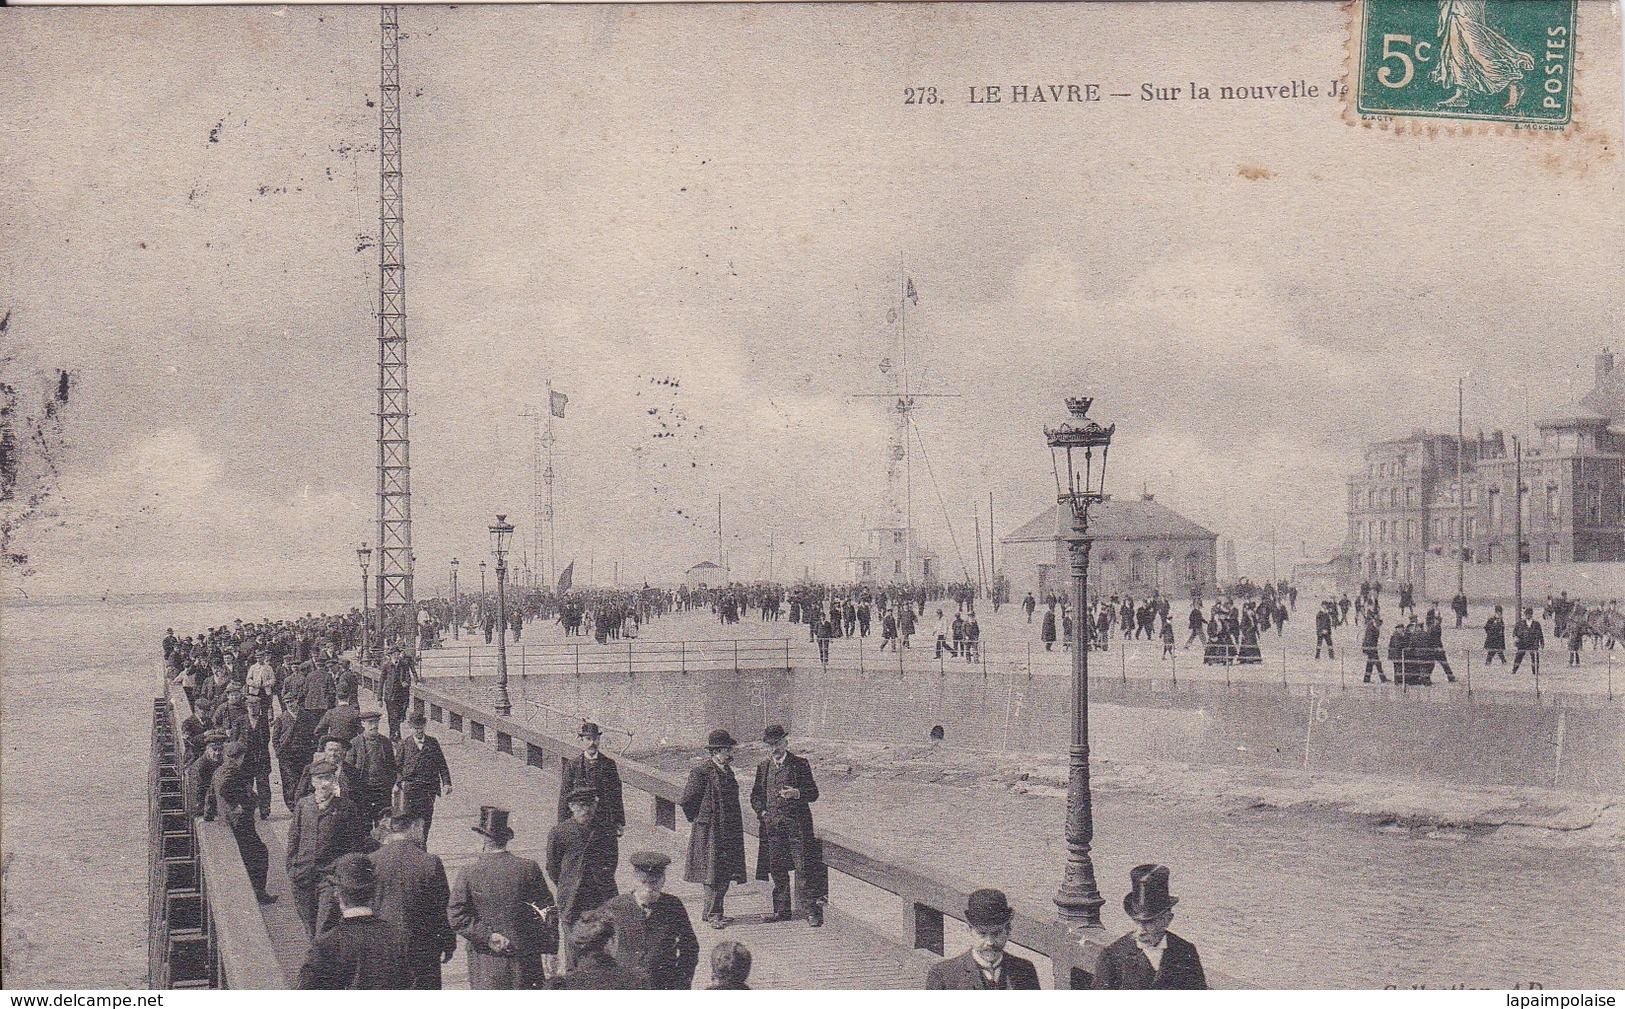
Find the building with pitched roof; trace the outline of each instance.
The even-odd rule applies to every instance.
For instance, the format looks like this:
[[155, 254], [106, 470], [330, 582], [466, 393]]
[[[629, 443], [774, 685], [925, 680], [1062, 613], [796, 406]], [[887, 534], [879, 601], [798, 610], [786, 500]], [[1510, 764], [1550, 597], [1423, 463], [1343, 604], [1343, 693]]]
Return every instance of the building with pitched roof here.
[[[1093, 543], [1090, 556], [1090, 592], [1106, 595], [1119, 594], [1142, 597], [1157, 591], [1166, 596], [1186, 596], [1195, 591], [1211, 597], [1217, 582], [1217, 534], [1155, 501], [1151, 493], [1131, 499], [1110, 496], [1091, 508], [1089, 530]], [[1031, 590], [1040, 600], [1069, 593], [1071, 575], [1068, 542], [1072, 518], [1054, 505], [1002, 539], [1003, 553], [997, 570], [1010, 581], [1011, 599], [1019, 599]]]

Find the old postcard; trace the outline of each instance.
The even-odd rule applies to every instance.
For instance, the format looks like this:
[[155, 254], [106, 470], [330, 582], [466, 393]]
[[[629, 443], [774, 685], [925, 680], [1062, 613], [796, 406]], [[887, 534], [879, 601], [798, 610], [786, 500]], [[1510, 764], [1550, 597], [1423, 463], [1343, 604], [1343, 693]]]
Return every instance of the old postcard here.
[[3, 482], [4, 985], [20, 989], [562, 988], [971, 989], [1502, 989], [1509, 1005], [1560, 988], [1599, 1006], [1625, 979], [1625, 412], [1621, 10], [1606, 0], [1361, 0], [1274, 3], [481, 5], [18, 8], [0, 13], [0, 478]]

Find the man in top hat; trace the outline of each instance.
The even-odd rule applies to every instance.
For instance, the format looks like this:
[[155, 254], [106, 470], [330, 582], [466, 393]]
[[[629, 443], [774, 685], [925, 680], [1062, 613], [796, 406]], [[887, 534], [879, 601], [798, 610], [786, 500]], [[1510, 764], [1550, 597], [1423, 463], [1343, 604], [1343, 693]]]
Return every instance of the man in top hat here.
[[580, 755], [564, 763], [558, 805], [558, 819], [561, 824], [571, 819], [570, 795], [583, 786], [596, 792], [597, 800], [588, 824], [597, 836], [591, 849], [599, 889], [612, 897], [618, 890], [615, 875], [619, 856], [618, 839], [624, 832], [625, 820], [621, 780], [616, 762], [603, 754], [600, 749], [601, 729], [595, 722], [582, 723], [578, 736], [583, 751]]
[[325, 878], [339, 858], [347, 854], [369, 851], [377, 846], [370, 835], [371, 823], [352, 800], [339, 793], [338, 768], [332, 761], [323, 759], [315, 762], [306, 770], [313, 790], [296, 803], [287, 835], [285, 869], [292, 886], [295, 909], [313, 939], [324, 926], [331, 911]]
[[823, 924], [821, 900], [827, 895], [827, 871], [823, 864], [809, 805], [820, 796], [808, 760], [788, 751], [786, 730], [780, 725], [771, 725], [765, 729], [763, 739], [773, 751], [757, 768], [749, 801], [759, 821], [759, 844], [755, 878], [773, 881], [771, 921], [787, 921], [791, 916], [790, 872], [795, 871], [799, 901], [807, 910], [808, 922], [813, 928]]
[[1169, 895], [1169, 868], [1158, 864], [1143, 864], [1130, 871], [1132, 891], [1124, 897], [1124, 911], [1139, 927], [1115, 941], [1100, 954], [1092, 987], [1096, 989], [1207, 989], [1205, 975], [1195, 946], [1167, 930], [1178, 898]]
[[647, 977], [651, 988], [659, 990], [686, 990], [691, 988], [699, 960], [699, 945], [685, 907], [678, 898], [663, 891], [670, 858], [658, 852], [640, 851], [629, 856], [634, 882], [633, 889], [612, 899], [602, 909], [613, 916], [618, 939], [617, 958], [623, 966], [639, 971]]
[[250, 746], [245, 740], [238, 739], [226, 744], [223, 751], [223, 762], [214, 774], [212, 785], [218, 809], [223, 815], [237, 842], [244, 867], [260, 904], [274, 903], [277, 898], [267, 892], [268, 849], [258, 834], [254, 820], [257, 803], [255, 791], [256, 772], [249, 766]]
[[376, 880], [373, 863], [365, 854], [348, 854], [334, 863], [330, 881], [336, 894], [339, 917], [332, 927], [313, 942], [300, 969], [298, 989], [343, 989], [398, 990], [410, 987], [406, 962], [407, 934], [399, 924], [373, 913]]
[[1003, 891], [988, 888], [975, 891], [969, 897], [964, 917], [972, 932], [972, 947], [964, 954], [931, 966], [928, 971], [926, 989], [931, 990], [1038, 990], [1040, 986], [1034, 963], [1004, 950], [1010, 938], [1013, 912]]
[[561, 934], [568, 935], [575, 922], [586, 912], [598, 907], [617, 895], [615, 890], [605, 886], [605, 876], [599, 869], [603, 860], [603, 837], [593, 825], [594, 814], [600, 801], [596, 792], [589, 786], [577, 784], [566, 798], [572, 818], [554, 826], [548, 837], [546, 860], [547, 874], [554, 882], [561, 919]]
[[448, 922], [449, 883], [441, 858], [426, 852], [421, 844], [421, 820], [410, 814], [389, 817], [388, 832], [373, 859], [377, 882], [374, 910], [381, 917], [401, 925], [407, 931], [407, 988], [436, 991], [441, 988], [441, 964], [449, 962], [456, 950], [456, 934]]
[[426, 734], [426, 718], [420, 713], [414, 713], [409, 720], [410, 733], [397, 746], [397, 780], [402, 784], [406, 810], [423, 820], [423, 837], [425, 845], [432, 825], [435, 800], [440, 795], [452, 795], [452, 784], [448, 766], [437, 739]]
[[381, 715], [378, 711], [366, 711], [361, 714], [362, 732], [351, 740], [347, 759], [357, 774], [361, 791], [354, 798], [375, 819], [389, 810], [391, 793], [398, 771], [392, 742], [378, 731]]
[[556, 951], [555, 904], [540, 866], [533, 860], [516, 856], [506, 849], [515, 832], [509, 827], [509, 811], [482, 805], [479, 824], [471, 829], [483, 836], [482, 852], [476, 862], [463, 871], [452, 888], [448, 917], [452, 926], [467, 940], [470, 989], [506, 990], [541, 988], [544, 981], [543, 954]]
[[701, 883], [706, 894], [701, 918], [716, 928], [723, 928], [729, 921], [724, 915], [724, 900], [730, 883], [747, 881], [742, 815], [737, 781], [731, 766], [733, 748], [738, 744], [726, 730], [718, 729], [709, 734], [707, 745], [708, 759], [691, 770], [680, 804], [692, 825], [684, 877], [685, 881]]

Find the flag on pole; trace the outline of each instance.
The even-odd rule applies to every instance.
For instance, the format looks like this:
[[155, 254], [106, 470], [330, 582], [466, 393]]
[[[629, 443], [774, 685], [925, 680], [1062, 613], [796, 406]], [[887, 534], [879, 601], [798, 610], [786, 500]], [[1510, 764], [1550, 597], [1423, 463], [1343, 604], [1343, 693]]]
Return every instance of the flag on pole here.
[[551, 415], [561, 419], [565, 417], [565, 410], [568, 400], [567, 395], [560, 392], [550, 390], [550, 411]]
[[573, 583], [573, 575], [574, 561], [572, 560], [560, 575], [559, 578], [557, 592], [562, 593], [569, 591]]
[[918, 302], [918, 295], [915, 286], [912, 281], [912, 278], [908, 278], [906, 282], [906, 296], [912, 304], [917, 306]]

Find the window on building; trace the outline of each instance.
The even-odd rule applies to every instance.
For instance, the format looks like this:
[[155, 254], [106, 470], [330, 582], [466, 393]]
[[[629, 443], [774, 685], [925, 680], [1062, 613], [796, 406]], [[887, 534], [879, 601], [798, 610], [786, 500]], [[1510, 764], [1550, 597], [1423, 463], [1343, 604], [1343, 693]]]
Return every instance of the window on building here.
[[1411, 507], [1414, 505], [1415, 487], [1407, 486], [1404, 491], [1405, 506]]
[[1131, 583], [1138, 584], [1144, 581], [1145, 573], [1145, 562], [1143, 554], [1136, 552], [1130, 555], [1128, 569], [1128, 578]]
[[1405, 536], [1406, 542], [1413, 542], [1416, 538], [1416, 521], [1412, 519], [1406, 521], [1405, 530]]
[[904, 531], [900, 530], [896, 530], [894, 533], [894, 544], [901, 545], [904, 541]]
[[873, 576], [873, 562], [866, 560], [862, 562], [862, 575], [865, 579]]
[[1202, 555], [1198, 552], [1192, 552], [1185, 558], [1185, 577], [1187, 582], [1192, 585], [1196, 585], [1202, 583]]
[[1502, 495], [1497, 488], [1491, 487], [1489, 497], [1489, 510], [1488, 521], [1491, 529], [1500, 530], [1503, 525], [1503, 517], [1501, 503]]
[[1398, 487], [1389, 488], [1389, 507], [1398, 507]]
[[1375, 507], [1375, 491], [1372, 489], [1368, 489], [1366, 495], [1366, 506], [1368, 510]]
[[1476, 538], [1478, 534], [1477, 521], [1477, 516], [1467, 516], [1466, 521], [1466, 534], [1467, 538], [1472, 539]]
[[1547, 543], [1545, 549], [1545, 561], [1552, 562], [1558, 560], [1559, 554], [1559, 548], [1557, 543]]
[[900, 559], [894, 561], [894, 575], [901, 576], [903, 573], [902, 566], [902, 562]]
[[1588, 523], [1594, 525], [1601, 523], [1602, 501], [1602, 494], [1600, 484], [1594, 482], [1587, 485], [1587, 504], [1586, 511]]
[[933, 579], [933, 566], [931, 558], [927, 558], [922, 561], [922, 576], [923, 580], [929, 581]]
[[1545, 519], [1550, 524], [1557, 524], [1559, 517], [1559, 491], [1556, 485], [1548, 484], [1545, 489]]
[[1457, 520], [1454, 516], [1447, 518], [1447, 536], [1453, 540], [1457, 538], [1458, 532], [1458, 525]]

